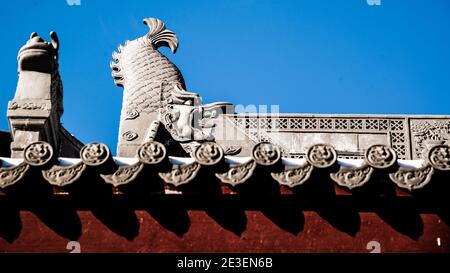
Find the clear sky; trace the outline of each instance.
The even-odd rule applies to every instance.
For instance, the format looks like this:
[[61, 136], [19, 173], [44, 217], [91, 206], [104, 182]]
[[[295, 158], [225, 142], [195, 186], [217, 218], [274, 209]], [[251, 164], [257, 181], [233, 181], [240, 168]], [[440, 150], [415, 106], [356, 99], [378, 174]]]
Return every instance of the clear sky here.
[[0, 129], [8, 130], [6, 115], [7, 101], [13, 98], [17, 79], [17, 51], [27, 40], [31, 32], [35, 31], [48, 40], [50, 30], [57, 31], [60, 41], [60, 70], [64, 87], [64, 114], [62, 121], [65, 127], [83, 142], [102, 141], [115, 151], [123, 89], [114, 86], [109, 66], [112, 51], [120, 44], [145, 34], [149, 29], [141, 23], [143, 18], [154, 17], [162, 19], [170, 30], [177, 34], [180, 42], [178, 52], [173, 56], [167, 48], [162, 50], [183, 72], [189, 91], [201, 93], [204, 102], [223, 101], [246, 105], [279, 105], [280, 112], [301, 113], [424, 114], [450, 114], [450, 0], [380, 0], [381, 5], [368, 5], [366, 0], [236, 0], [232, 1], [204, 0], [178, 1], [174, 0], [144, 1], [133, 0], [121, 1], [80, 0], [80, 5], [68, 5], [67, 0], [2, 1], [0, 12], [1, 37], [0, 50], [2, 55], [0, 69]]

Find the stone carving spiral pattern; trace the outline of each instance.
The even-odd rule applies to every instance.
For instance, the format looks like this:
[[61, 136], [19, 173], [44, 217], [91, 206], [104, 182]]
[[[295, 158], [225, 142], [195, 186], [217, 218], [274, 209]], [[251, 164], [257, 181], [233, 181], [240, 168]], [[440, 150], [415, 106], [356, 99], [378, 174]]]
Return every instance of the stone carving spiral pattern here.
[[392, 166], [396, 163], [397, 157], [396, 152], [391, 148], [385, 145], [377, 144], [379, 145], [374, 145], [368, 148], [365, 154], [365, 159], [368, 165], [369, 165], [375, 168], [382, 169], [388, 168]]
[[450, 169], [450, 147], [446, 145], [437, 145], [430, 149], [429, 153], [428, 154], [428, 159], [431, 165], [435, 168], [442, 171], [449, 171]]
[[260, 142], [253, 147], [252, 152], [252, 156], [256, 163], [258, 164], [267, 166], [272, 165], [276, 163], [280, 160], [281, 156], [281, 153], [279, 148], [275, 145], [271, 143], [267, 142]]
[[29, 144], [25, 149], [24, 152], [24, 156], [25, 162], [32, 166], [41, 166], [47, 164], [53, 157], [53, 149], [49, 143], [43, 141], [40, 141]]
[[138, 137], [137, 133], [130, 131], [128, 131], [122, 134], [122, 138], [127, 141], [131, 141], [137, 138]]
[[93, 166], [97, 166], [102, 164], [106, 162], [110, 157], [110, 153], [109, 149], [105, 144], [101, 143], [91, 143], [86, 145], [82, 148], [80, 152], [80, 156], [82, 160], [86, 165]]
[[140, 161], [141, 162], [147, 164], [157, 164], [161, 162], [165, 159], [166, 155], [166, 149], [164, 145], [158, 142], [154, 141], [150, 141], [141, 145], [139, 149], [138, 150], [138, 157]]
[[223, 159], [224, 153], [222, 148], [217, 144], [213, 142], [205, 142], [198, 146], [194, 151], [193, 156], [197, 162], [201, 164], [202, 165], [213, 165], [218, 163]]
[[128, 111], [127, 109], [125, 116], [126, 116], [125, 119], [130, 120], [137, 118], [139, 116], [139, 112], [135, 109], [129, 109]]
[[307, 153], [307, 159], [309, 163], [318, 168], [326, 168], [330, 167], [335, 163], [337, 159], [337, 155], [335, 149], [331, 146], [327, 144], [317, 144], [311, 147], [310, 147]]

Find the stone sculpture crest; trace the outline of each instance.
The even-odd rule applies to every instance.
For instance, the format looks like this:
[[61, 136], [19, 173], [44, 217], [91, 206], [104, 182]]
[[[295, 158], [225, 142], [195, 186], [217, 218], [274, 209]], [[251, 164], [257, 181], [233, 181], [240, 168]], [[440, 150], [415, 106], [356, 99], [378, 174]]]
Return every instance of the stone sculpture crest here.
[[14, 99], [9, 102], [7, 113], [12, 135], [14, 140], [11, 144], [11, 153], [13, 157], [21, 157], [27, 145], [36, 141], [44, 141], [49, 142], [59, 156], [77, 156], [82, 144], [63, 127], [60, 121], [63, 111], [63, 92], [62, 81], [59, 72], [58, 53], [60, 46], [59, 40], [56, 32], [51, 32], [50, 37], [51, 41], [47, 42], [34, 31], [24, 46], [20, 49], [17, 57], [18, 61], [18, 74], [19, 78]]
[[113, 52], [113, 61], [111, 62], [112, 74], [116, 85], [124, 88], [123, 102], [120, 121], [118, 155], [123, 156], [135, 156], [137, 149], [141, 144], [154, 138], [160, 124], [163, 124], [174, 140], [183, 143], [196, 143], [200, 141], [213, 140], [211, 129], [214, 125], [213, 119], [217, 117], [217, 113], [222, 113], [229, 104], [223, 102], [208, 104], [202, 104], [199, 95], [187, 91], [183, 77], [179, 69], [166, 57], [158, 51], [158, 47], [168, 46], [174, 54], [178, 47], [178, 37], [171, 31], [166, 29], [165, 24], [158, 19], [148, 18], [143, 21], [151, 29], [148, 34], [131, 41], [126, 41], [125, 46], [120, 45], [117, 52]]

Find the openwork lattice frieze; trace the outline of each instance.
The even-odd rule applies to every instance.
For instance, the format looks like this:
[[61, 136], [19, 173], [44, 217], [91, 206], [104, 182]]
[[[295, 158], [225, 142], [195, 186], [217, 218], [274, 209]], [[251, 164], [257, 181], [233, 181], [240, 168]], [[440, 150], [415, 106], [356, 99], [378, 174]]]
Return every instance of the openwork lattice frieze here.
[[392, 116], [372, 115], [368, 116], [358, 115], [287, 115], [283, 114], [261, 115], [225, 115], [230, 121], [254, 143], [268, 141], [275, 143], [283, 150], [283, 156], [292, 157], [305, 157], [306, 150], [293, 150], [289, 139], [299, 142], [294, 135], [311, 134], [312, 139], [316, 133], [318, 139], [324, 139], [316, 143], [321, 143], [329, 139], [341, 139], [341, 143], [345, 142], [356, 143], [357, 147], [346, 147], [340, 148], [335, 145], [339, 158], [363, 158], [365, 150], [371, 145], [378, 144], [389, 145], [396, 153], [399, 159], [413, 159], [426, 158], [429, 149], [435, 145], [450, 143], [450, 120], [446, 118], [427, 116]]

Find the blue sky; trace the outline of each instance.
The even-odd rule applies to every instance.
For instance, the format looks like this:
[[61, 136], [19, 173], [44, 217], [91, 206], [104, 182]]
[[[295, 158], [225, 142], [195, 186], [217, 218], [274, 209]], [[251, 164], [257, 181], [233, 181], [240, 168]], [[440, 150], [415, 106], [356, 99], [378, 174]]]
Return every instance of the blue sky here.
[[81, 0], [80, 6], [70, 6], [63, 0], [3, 1], [0, 11], [2, 65], [0, 67], [0, 129], [8, 130], [6, 115], [7, 101], [13, 98], [17, 79], [17, 52], [34, 30], [47, 40], [50, 30], [57, 31], [60, 41], [60, 69], [64, 87], [64, 103], [65, 111], [62, 121], [65, 127], [83, 142], [102, 141], [115, 150], [123, 90], [113, 85], [109, 64], [112, 52], [120, 44], [145, 34], [149, 29], [141, 23], [144, 17], [156, 17], [162, 19], [170, 30], [178, 35], [180, 43], [177, 53], [173, 56], [167, 48], [162, 50], [183, 72], [189, 91], [201, 93], [204, 102], [227, 101], [237, 104], [280, 105], [280, 112], [299, 113], [425, 114], [450, 114], [450, 0], [381, 0], [381, 6], [369, 6], [366, 0], [276, 0], [243, 0], [139, 1], [135, 0], [119, 1]]

